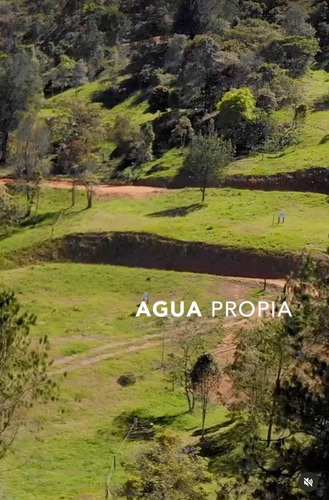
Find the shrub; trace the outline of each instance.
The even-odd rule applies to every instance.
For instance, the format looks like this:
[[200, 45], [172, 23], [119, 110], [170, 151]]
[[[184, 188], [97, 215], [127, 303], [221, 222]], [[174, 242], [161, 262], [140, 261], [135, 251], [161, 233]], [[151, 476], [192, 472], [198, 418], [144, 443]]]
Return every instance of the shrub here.
[[168, 110], [169, 106], [169, 99], [170, 95], [169, 90], [167, 87], [163, 86], [158, 86], [153, 88], [152, 92], [149, 99], [149, 105], [152, 112], [161, 111], [161, 112], [165, 112]]
[[117, 380], [117, 382], [120, 386], [125, 387], [133, 385], [136, 383], [136, 379], [135, 375], [131, 373], [127, 373], [120, 376]]

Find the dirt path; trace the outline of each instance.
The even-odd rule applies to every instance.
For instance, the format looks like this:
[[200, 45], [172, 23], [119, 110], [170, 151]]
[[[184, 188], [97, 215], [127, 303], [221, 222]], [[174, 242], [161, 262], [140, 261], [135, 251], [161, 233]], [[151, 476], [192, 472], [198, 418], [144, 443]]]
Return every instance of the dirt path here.
[[[142, 199], [155, 194], [159, 194], [169, 191], [165, 188], [163, 188], [144, 186], [118, 185], [103, 184], [95, 185], [95, 198], [121, 198]], [[65, 180], [51, 180], [47, 181], [43, 181], [41, 185], [45, 187], [64, 189], [72, 189], [72, 182]], [[12, 178], [4, 177], [0, 179], [0, 185], [17, 184], [25, 184], [25, 182]], [[83, 190], [86, 188], [81, 184], [77, 184], [77, 190]]]
[[[51, 371], [51, 375], [62, 375], [90, 365], [96, 364], [104, 360], [112, 358], [116, 356], [125, 355], [143, 350], [160, 346], [163, 341], [163, 334], [159, 333], [131, 339], [109, 343], [90, 349], [86, 353], [73, 355], [60, 358], [54, 361], [53, 366], [55, 368]], [[230, 317], [223, 320], [223, 328], [229, 329], [228, 333], [217, 347], [213, 351], [216, 358], [224, 365], [232, 362], [237, 345], [234, 336], [234, 329], [251, 326], [254, 321], [238, 318]], [[182, 332], [182, 328], [176, 328], [171, 335], [167, 335], [164, 339], [165, 344], [173, 341]], [[206, 322], [211, 323], [219, 321], [210, 317]], [[225, 380], [222, 381], [226, 385], [230, 382]]]
[[143, 337], [128, 339], [125, 341], [121, 341], [109, 343], [90, 349], [86, 353], [73, 355], [60, 358], [54, 361], [53, 366], [55, 369], [51, 370], [51, 375], [58, 375], [74, 371], [82, 367], [94, 364], [106, 359], [112, 358], [117, 355], [123, 355], [128, 353], [135, 352], [155, 346], [159, 345], [159, 340], [162, 336], [162, 334], [154, 334], [152, 335], [147, 335]]

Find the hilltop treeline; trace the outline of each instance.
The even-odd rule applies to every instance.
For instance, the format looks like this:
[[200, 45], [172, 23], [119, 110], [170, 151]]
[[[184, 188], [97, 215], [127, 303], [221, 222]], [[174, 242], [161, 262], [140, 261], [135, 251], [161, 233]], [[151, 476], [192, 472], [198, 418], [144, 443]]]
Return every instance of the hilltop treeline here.
[[[100, 137], [116, 146], [110, 158], [103, 155], [100, 161], [107, 166], [115, 157], [114, 168], [108, 170], [108, 177], [128, 168], [136, 172], [142, 165], [173, 147], [185, 148], [196, 134], [213, 132], [230, 143], [237, 155], [247, 155], [254, 151], [275, 151], [298, 140], [298, 132], [307, 112], [299, 87], [299, 81], [313, 64], [326, 69], [329, 64], [328, 44], [329, 28], [329, 3], [325, 2], [266, 0], [262, 2], [217, 0], [82, 1], [5, 1], [0, 2], [0, 134], [2, 163], [7, 163], [12, 133], [16, 131], [28, 110], [41, 108], [41, 100], [81, 86], [105, 76], [117, 83], [106, 103], [103, 96], [94, 98], [109, 107], [138, 90], [143, 92], [142, 99], [148, 99], [150, 113], [163, 113], [153, 121], [153, 126], [140, 129], [130, 117], [119, 117], [114, 127], [104, 130]], [[73, 174], [71, 169], [61, 162], [61, 151], [66, 147], [55, 123], [49, 119], [48, 124], [52, 132], [49, 147], [54, 172]], [[296, 111], [293, 123], [276, 125], [271, 112], [292, 104]], [[97, 153], [97, 143], [91, 148]]]

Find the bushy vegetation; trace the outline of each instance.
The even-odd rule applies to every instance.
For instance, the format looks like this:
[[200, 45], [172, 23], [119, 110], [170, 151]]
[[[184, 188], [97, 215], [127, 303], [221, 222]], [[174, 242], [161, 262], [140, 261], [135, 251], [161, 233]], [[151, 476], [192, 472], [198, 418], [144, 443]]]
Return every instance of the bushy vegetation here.
[[[88, 97], [104, 104], [101, 113], [103, 123], [112, 124], [93, 149], [93, 162], [99, 165], [99, 176], [108, 179], [116, 177], [129, 180], [143, 175], [144, 167], [154, 158], [159, 158], [178, 141], [183, 148], [188, 143], [178, 138], [170, 141], [170, 132], [179, 129], [180, 119], [186, 115], [195, 134], [204, 133], [208, 113], [214, 114], [215, 131], [218, 136], [231, 141], [237, 155], [247, 156], [272, 144], [273, 152], [282, 151], [290, 142], [278, 140], [272, 114], [288, 105], [295, 107], [303, 102], [301, 79], [317, 61], [326, 68], [325, 33], [326, 10], [300, 2], [288, 4], [277, 2], [254, 3], [198, 0], [191, 6], [184, 0], [175, 3], [170, 0], [163, 0], [160, 6], [151, 2], [132, 3], [108, 1], [92, 3], [83, 1], [74, 6], [48, 1], [46, 7], [38, 3], [33, 7], [23, 0], [13, 7], [4, 1], [0, 15], [3, 29], [1, 75], [3, 81], [2, 112], [2, 159], [6, 162], [10, 137], [17, 128], [20, 120], [35, 102], [36, 96], [40, 108], [40, 92], [50, 101], [57, 97], [59, 103], [64, 95], [73, 100], [90, 86], [96, 92]], [[163, 114], [162, 126], [133, 131], [128, 147], [123, 148], [119, 138], [123, 124], [129, 120], [139, 126], [146, 122], [159, 120], [158, 113]], [[47, 154], [53, 165], [53, 172], [63, 172], [62, 161], [63, 147], [56, 136], [51, 136], [52, 145]], [[133, 97], [137, 105], [149, 103], [148, 116], [139, 120], [134, 119], [135, 110], [122, 105], [122, 112], [113, 114], [109, 111]], [[20, 14], [24, 14], [24, 24], [17, 23]], [[227, 111], [234, 123], [227, 123]], [[107, 84], [98, 85], [98, 78]], [[159, 22], [160, 11], [164, 20]]]

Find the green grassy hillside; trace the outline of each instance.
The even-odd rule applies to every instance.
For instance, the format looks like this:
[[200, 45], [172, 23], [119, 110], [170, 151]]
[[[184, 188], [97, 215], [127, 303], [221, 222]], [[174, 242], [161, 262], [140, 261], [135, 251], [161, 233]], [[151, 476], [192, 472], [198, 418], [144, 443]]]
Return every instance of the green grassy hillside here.
[[[281, 152], [274, 154], [259, 154], [234, 162], [230, 167], [228, 173], [233, 174], [241, 174], [268, 175], [283, 172], [287, 172], [314, 167], [324, 167], [328, 166], [329, 150], [329, 141], [320, 142], [329, 134], [329, 74], [323, 70], [319, 70], [310, 72], [309, 76], [303, 79], [302, 86], [302, 97], [308, 107], [308, 112], [306, 122], [301, 131], [300, 140], [299, 144], [295, 146], [290, 146]], [[290, 122], [293, 118], [293, 110], [289, 108], [274, 114], [277, 120]]]
[[[192, 435], [200, 426], [200, 412], [198, 407], [193, 415], [185, 414], [186, 404], [181, 391], [173, 391], [160, 370], [162, 334], [174, 336], [184, 324], [184, 320], [173, 323], [156, 319], [137, 319], [132, 317], [144, 291], [149, 290], [152, 302], [156, 299], [170, 300], [193, 299], [202, 286], [203, 294], [198, 298], [201, 308], [216, 298], [243, 297], [252, 299], [260, 289], [256, 283], [195, 274], [120, 268], [105, 266], [70, 264], [53, 265], [49, 264], [0, 272], [0, 286], [15, 288], [22, 305], [39, 317], [34, 335], [49, 334], [51, 343], [51, 354], [54, 359], [70, 356], [78, 356], [61, 365], [55, 363], [53, 369], [68, 369], [68, 377], [59, 376], [60, 390], [58, 402], [34, 408], [19, 435], [15, 447], [15, 455], [9, 455], [0, 467], [7, 472], [1, 481], [0, 491], [5, 499], [43, 500], [82, 499], [94, 500], [102, 498], [105, 480], [110, 468], [114, 453], [117, 457], [118, 467], [113, 479], [113, 486], [120, 484], [124, 477], [120, 463], [146, 444], [142, 441], [128, 441], [122, 447], [122, 441], [126, 431], [125, 415], [131, 413], [154, 421], [157, 434], [167, 429], [179, 434], [185, 443], [194, 443], [198, 439]], [[227, 411], [217, 404], [210, 407], [207, 427], [217, 426], [227, 420]], [[121, 388], [116, 379], [124, 373], [133, 373], [138, 380], [134, 386]], [[210, 340], [211, 345], [217, 345], [223, 335], [219, 329]], [[175, 347], [172, 341], [165, 344], [165, 354], [171, 352]], [[96, 359], [99, 354], [107, 355], [109, 359]], [[85, 365], [80, 363], [89, 359], [92, 363]]]
[[[209, 189], [205, 206], [200, 205], [200, 193], [198, 189], [186, 189], [164, 193], [141, 200], [123, 199], [97, 199], [93, 209], [84, 211], [85, 197], [83, 192], [78, 193], [78, 202], [75, 207], [62, 213], [70, 204], [70, 195], [69, 190], [43, 188], [39, 215], [31, 220], [27, 226], [18, 228], [9, 236], [0, 242], [1, 253], [5, 255], [40, 242], [74, 232], [137, 231], [147, 232], [178, 239], [211, 243], [276, 250], [303, 251], [325, 251], [328, 244], [326, 229], [329, 223], [328, 196], [317, 194], [254, 191], [230, 189]], [[276, 224], [277, 214], [280, 209], [286, 210], [286, 220], [284, 224]]]

